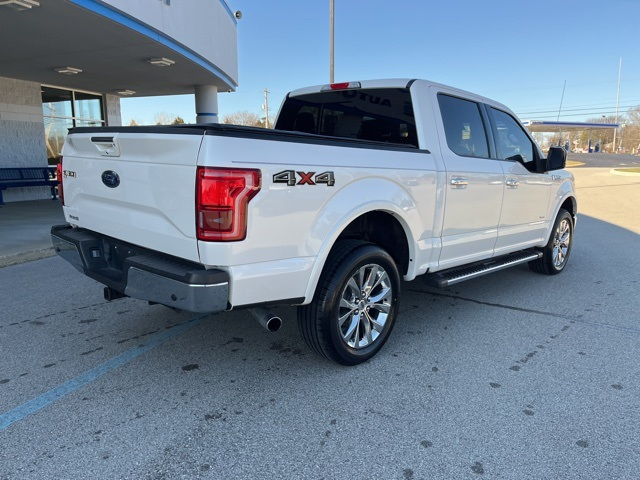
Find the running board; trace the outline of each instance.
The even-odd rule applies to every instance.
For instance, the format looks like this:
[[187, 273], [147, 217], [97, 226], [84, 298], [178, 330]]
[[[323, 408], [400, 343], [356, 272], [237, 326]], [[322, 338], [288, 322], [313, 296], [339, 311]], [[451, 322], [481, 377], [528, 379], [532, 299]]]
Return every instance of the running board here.
[[487, 274], [491, 273], [535, 260], [542, 256], [542, 252], [531, 250], [527, 250], [488, 260], [458, 267], [430, 274], [425, 275], [424, 278], [427, 284], [441, 288], [449, 286]]

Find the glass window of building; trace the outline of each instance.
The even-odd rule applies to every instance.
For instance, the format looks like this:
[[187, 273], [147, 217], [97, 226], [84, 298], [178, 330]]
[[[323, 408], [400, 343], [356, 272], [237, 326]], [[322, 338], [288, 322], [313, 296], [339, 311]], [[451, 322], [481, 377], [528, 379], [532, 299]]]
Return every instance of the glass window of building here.
[[58, 163], [63, 145], [69, 128], [80, 126], [100, 126], [105, 125], [102, 95], [68, 90], [45, 86], [42, 86], [42, 102], [46, 145], [48, 161], [51, 166]]

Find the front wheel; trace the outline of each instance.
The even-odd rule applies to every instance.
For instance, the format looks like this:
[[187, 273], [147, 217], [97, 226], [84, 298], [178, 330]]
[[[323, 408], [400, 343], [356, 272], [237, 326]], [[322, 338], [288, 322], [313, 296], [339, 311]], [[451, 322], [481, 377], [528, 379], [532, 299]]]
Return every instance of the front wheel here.
[[547, 244], [542, 250], [543, 254], [540, 258], [529, 263], [530, 268], [534, 271], [549, 275], [559, 274], [565, 267], [568, 261], [572, 246], [573, 236], [573, 219], [568, 211], [561, 209], [559, 212], [553, 227], [553, 232]]
[[342, 241], [337, 244], [329, 256], [323, 272], [320, 278], [313, 301], [308, 305], [298, 307], [298, 322], [301, 335], [310, 348], [319, 354], [342, 365], [355, 365], [366, 361], [375, 355], [382, 347], [388, 338], [394, 325], [398, 310], [400, 289], [400, 278], [395, 262], [386, 251], [375, 245], [359, 241]]

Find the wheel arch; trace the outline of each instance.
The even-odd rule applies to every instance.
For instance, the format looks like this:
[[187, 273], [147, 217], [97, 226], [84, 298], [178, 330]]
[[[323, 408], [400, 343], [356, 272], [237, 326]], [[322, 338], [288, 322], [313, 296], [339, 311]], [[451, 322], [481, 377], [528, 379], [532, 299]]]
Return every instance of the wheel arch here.
[[[577, 203], [576, 198], [572, 196], [569, 196], [564, 199], [558, 210], [563, 209], [567, 210], [571, 215], [573, 219], [574, 228], [577, 220]], [[557, 216], [558, 211], [555, 215]]]
[[345, 239], [357, 239], [376, 244], [385, 250], [394, 260], [401, 275], [406, 275], [408, 271], [411, 258], [407, 237], [407, 233], [398, 218], [390, 212], [382, 210], [374, 210], [361, 215], [348, 224], [340, 234], [335, 242]]
[[376, 202], [362, 205], [343, 217], [327, 237], [319, 251], [306, 289], [304, 305], [311, 302], [318, 284], [319, 279], [331, 251], [338, 241], [352, 239], [363, 240], [377, 245], [384, 249], [394, 260], [401, 275], [410, 277], [412, 273], [413, 259], [415, 255], [415, 242], [408, 241], [412, 238], [411, 228], [403, 215], [403, 210], [393, 204]]
[[556, 203], [556, 207], [550, 219], [549, 226], [548, 230], [545, 237], [545, 245], [548, 241], [553, 232], [553, 227], [556, 219], [561, 209], [563, 209], [569, 212], [573, 220], [573, 227], [575, 228], [577, 221], [577, 201], [574, 195], [567, 193], [561, 200]]

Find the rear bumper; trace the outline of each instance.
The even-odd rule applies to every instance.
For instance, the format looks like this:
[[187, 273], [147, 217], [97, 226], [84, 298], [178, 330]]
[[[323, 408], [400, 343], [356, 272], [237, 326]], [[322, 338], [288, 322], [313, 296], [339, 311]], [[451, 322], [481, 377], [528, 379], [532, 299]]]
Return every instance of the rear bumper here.
[[220, 312], [229, 309], [229, 276], [227, 272], [215, 269], [207, 270], [201, 265], [139, 247], [81, 228], [73, 228], [69, 225], [52, 226], [51, 232], [52, 242], [56, 252], [82, 273], [114, 290], [133, 298], [144, 300], [191, 312], [206, 313]]

